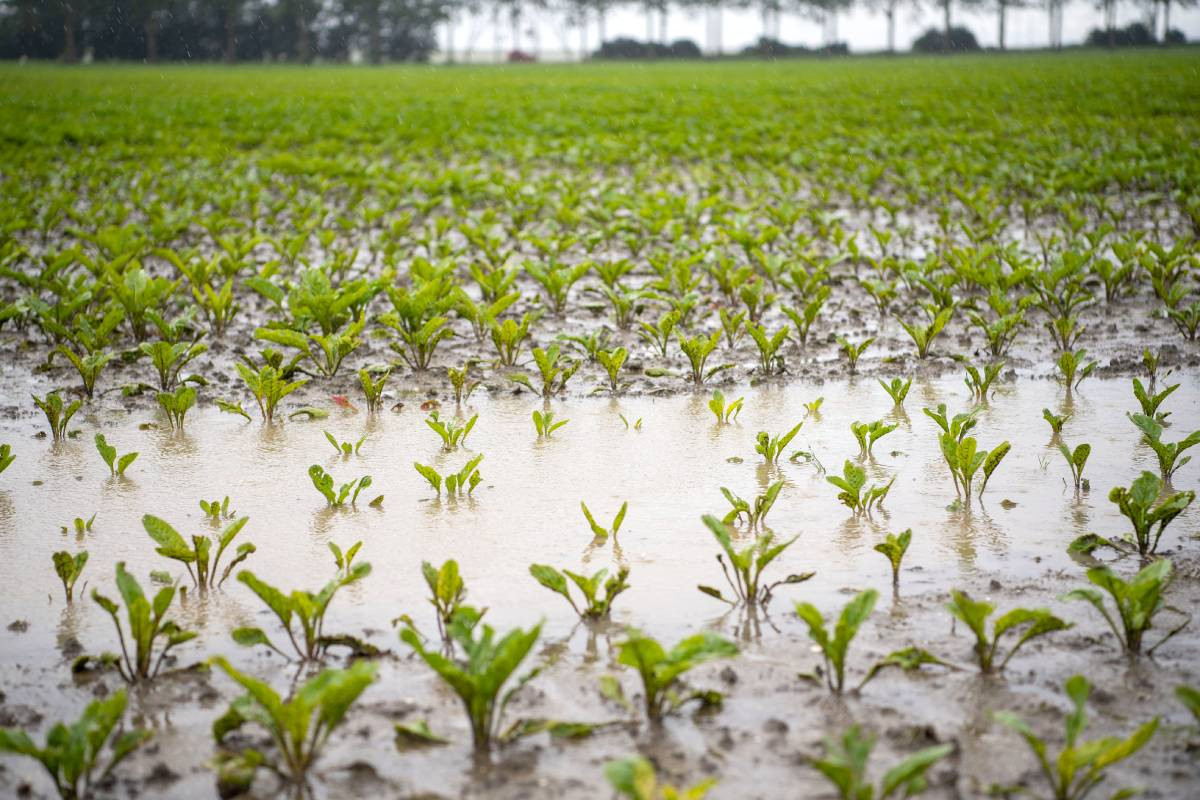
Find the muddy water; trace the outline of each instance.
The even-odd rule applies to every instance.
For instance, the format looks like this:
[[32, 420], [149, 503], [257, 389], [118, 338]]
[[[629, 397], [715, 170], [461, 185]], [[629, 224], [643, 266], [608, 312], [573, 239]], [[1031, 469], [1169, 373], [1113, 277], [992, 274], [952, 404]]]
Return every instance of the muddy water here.
[[[210, 531], [197, 500], [229, 495], [238, 514], [251, 517], [239, 538], [259, 547], [244, 565], [280, 588], [319, 588], [333, 573], [327, 543], [365, 542], [359, 558], [373, 564], [374, 574], [336, 599], [325, 630], [357, 634], [404, 657], [383, 666], [384, 680], [363, 696], [371, 722], [349, 722], [324, 766], [334, 771], [326, 788], [334, 797], [380, 787], [489, 794], [463, 772], [463, 747], [397, 760], [381, 720], [425, 716], [461, 743], [467, 736], [453, 703], [397, 640], [389, 620], [408, 613], [426, 630], [434, 627], [419, 564], [457, 558], [474, 604], [488, 607], [489, 621], [502, 627], [545, 620], [544, 640], [562, 660], [537, 681], [532, 708], [542, 715], [596, 719], [613, 716], [589, 688], [608, 665], [590, 663], [591, 646], [566, 603], [534, 582], [527, 569], [534, 562], [589, 571], [627, 563], [633, 587], [618, 600], [614, 618], [670, 640], [707, 626], [738, 636], [738, 616], [694, 589], [697, 583], [721, 584], [716, 545], [698, 517], [727, 511], [721, 485], [750, 500], [778, 478], [786, 484], [767, 522], [778, 535], [801, 537], [781, 558], [776, 573], [816, 571], [811, 582], [781, 590], [761, 639], [747, 643], [749, 670], [781, 669], [774, 687], [747, 687], [729, 722], [759, 734], [765, 719], [780, 712], [771, 688], [792, 683], [799, 664], [791, 663], [804, 631], [789, 609], [796, 598], [832, 611], [852, 589], [889, 587], [888, 563], [871, 548], [886, 532], [915, 531], [901, 584], [919, 619], [922, 601], [956, 586], [1037, 584], [1053, 574], [1083, 577], [1064, 549], [1080, 533], [1119, 535], [1127, 529], [1106, 492], [1157, 466], [1124, 412], [1137, 409], [1128, 380], [1090, 379], [1071, 397], [1052, 381], [1025, 380], [1003, 385], [981, 413], [975, 435], [984, 449], [1007, 439], [1014, 446], [979, 502], [961, 510], [937, 446], [936, 427], [920, 410], [944, 401], [953, 413], [970, 407], [967, 391], [958, 380], [915, 381], [902, 413], [873, 379], [724, 390], [728, 398], [745, 394], [745, 409], [735, 425], [716, 427], [704, 396], [573, 399], [552, 404], [557, 416], [571, 421], [548, 441], [535, 439], [528, 396], [476, 397], [462, 412], [480, 416], [464, 450], [445, 454], [414, 404], [373, 417], [339, 410], [321, 421], [295, 421], [269, 428], [214, 412], [194, 411], [180, 436], [150, 413], [79, 415], [79, 436], [57, 446], [36, 437], [34, 420], [5, 422], [0, 440], [12, 442], [18, 458], [0, 480], [0, 580], [5, 588], [4, 623], [27, 622], [25, 630], [0, 630], [0, 673], [11, 719], [35, 709], [55, 719], [79, 709], [95, 686], [72, 686], [66, 665], [72, 639], [90, 653], [115, 646], [110, 621], [89, 599], [66, 608], [50, 563], [54, 550], [89, 550], [86, 585], [113, 594], [112, 569], [121, 560], [143, 581], [151, 570], [183, 571], [156, 554], [139, 518], [149, 512], [171, 521], [184, 535]], [[234, 692], [222, 677], [209, 689], [170, 684], [144, 700], [148, 720], [162, 729], [157, 752], [173, 774], [155, 783], [156, 758], [140, 754], [133, 767], [141, 791], [209, 795], [207, 726]], [[858, 451], [849, 423], [881, 418], [901, 426], [876, 444], [868, 483], [897, 479], [885, 504], [870, 520], [851, 517], [815, 465], [785, 461], [769, 468], [753, 450], [756, 431], [782, 432], [805, 420], [789, 450], [811, 450], [832, 474]], [[183, 662], [222, 652], [281, 686], [294, 673], [277, 659], [237, 648], [227, 637], [232, 626], [258, 623], [272, 634], [277, 628], [250, 592], [232, 580], [218, 596], [187, 599], [179, 620], [202, 631], [199, 641], [179, 650]], [[634, 750], [638, 740], [617, 744], [609, 740], [497, 779], [513, 796], [543, 790], [596, 796], [602, 759]], [[411, 466], [414, 459], [448, 472], [481, 452], [483, 481], [469, 500], [439, 500]], [[1090, 491], [1077, 496], [1041, 413], [1072, 411], [1063, 440], [1091, 443]], [[355, 509], [329, 510], [305, 474], [311, 463], [321, 463], [340, 483], [368, 473], [374, 481]], [[1183, 386], [1164, 404], [1171, 413], [1168, 440], [1200, 427], [1197, 374], [1170, 375]], [[91, 441], [98, 430], [121, 452], [141, 452], [125, 480], [111, 480]], [[626, 499], [629, 513], [617, 538], [596, 544], [578, 508], [582, 499], [605, 525]], [[1161, 545], [1166, 551], [1194, 551], [1200, 508], [1193, 507], [1171, 526]], [[713, 747], [685, 720], [671, 728], [683, 752], [701, 756]], [[755, 779], [726, 764], [720, 796], [745, 796]], [[361, 456], [335, 456], [322, 431], [352, 442], [367, 433]], [[1042, 592], [1018, 599], [1024, 605], [1049, 605], [1068, 586], [1051, 579]], [[929, 700], [898, 677], [894, 708]], [[1198, 464], [1188, 464], [1175, 475], [1178, 489], [1197, 485]], [[80, 536], [60, 528], [96, 513], [92, 530]], [[806, 416], [802, 403], [824, 396], [819, 415]], [[16, 779], [34, 774], [28, 764], [8, 763]], [[889, 636], [886, 616], [863, 636]], [[372, 768], [337, 772], [357, 759], [371, 760]], [[641, 430], [627, 429], [619, 415], [643, 422]], [[1083, 606], [1069, 606], [1073, 619], [1089, 617]], [[963, 641], [949, 657], [970, 658]], [[379, 493], [386, 497], [378, 510], [366, 504]], [[1195, 632], [1181, 638], [1195, 653]]]

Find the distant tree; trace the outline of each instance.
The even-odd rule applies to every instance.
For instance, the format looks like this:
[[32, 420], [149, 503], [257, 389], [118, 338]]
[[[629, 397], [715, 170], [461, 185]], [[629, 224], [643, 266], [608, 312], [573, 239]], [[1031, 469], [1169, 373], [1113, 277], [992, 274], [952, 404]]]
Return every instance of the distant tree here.
[[1013, 8], [1022, 8], [1027, 6], [1026, 0], [992, 0], [991, 4], [997, 13], [997, 29], [998, 47], [1001, 51], [1006, 49], [1006, 18], [1008, 9]]
[[980, 49], [977, 40], [969, 29], [959, 26], [951, 27], [948, 32], [931, 27], [913, 42], [912, 49], [917, 52], [929, 53], [954, 51], [959, 52], [976, 51]]
[[887, 21], [887, 52], [895, 53], [895, 21], [896, 13], [904, 4], [915, 4], [915, 0], [866, 0], [866, 8], [882, 13]]
[[1047, 13], [1048, 29], [1048, 44], [1053, 49], [1062, 49], [1062, 29], [1064, 0], [1042, 0]]

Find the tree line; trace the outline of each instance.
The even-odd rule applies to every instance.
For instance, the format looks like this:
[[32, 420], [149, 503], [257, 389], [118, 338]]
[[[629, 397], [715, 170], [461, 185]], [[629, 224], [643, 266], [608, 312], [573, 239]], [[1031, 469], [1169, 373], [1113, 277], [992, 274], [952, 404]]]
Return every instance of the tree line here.
[[[35, 58], [77, 62], [85, 51], [97, 59], [235, 61], [284, 59], [305, 64], [315, 59], [344, 60], [359, 52], [370, 62], [424, 60], [437, 49], [436, 27], [469, 15], [491, 25], [498, 48], [502, 27], [510, 27], [512, 50], [518, 50], [522, 30], [532, 15], [552, 15], [561, 30], [572, 28], [580, 32], [582, 54], [589, 29], [605, 43], [607, 16], [618, 6], [638, 8], [646, 17], [646, 44], [668, 46], [668, 19], [672, 10], [706, 14], [710, 51], [720, 51], [721, 13], [731, 9], [753, 9], [762, 17], [760, 52], [773, 52], [762, 44], [780, 42], [785, 12], [820, 22], [826, 47], [837, 44], [837, 19], [857, 4], [883, 16], [887, 23], [887, 50], [894, 51], [896, 15], [905, 8], [927, 4], [939, 14], [940, 28], [925, 33], [951, 50], [959, 40], [953, 22], [955, 11], [969, 9], [995, 13], [999, 48], [1005, 49], [1007, 12], [1015, 8], [1040, 8], [1046, 12], [1050, 47], [1061, 47], [1063, 10], [1069, 0], [689, 0], [424, 0], [0, 0], [0, 58]], [[1086, 0], [1078, 4], [1097, 14], [1101, 25], [1089, 38], [1089, 43], [1126, 44], [1116, 25], [1117, 0]], [[1152, 40], [1160, 18], [1168, 31], [1172, 6], [1194, 6], [1199, 0], [1125, 0], [1136, 4], [1145, 16]], [[455, 56], [453, 39], [448, 35], [443, 47], [449, 60]]]

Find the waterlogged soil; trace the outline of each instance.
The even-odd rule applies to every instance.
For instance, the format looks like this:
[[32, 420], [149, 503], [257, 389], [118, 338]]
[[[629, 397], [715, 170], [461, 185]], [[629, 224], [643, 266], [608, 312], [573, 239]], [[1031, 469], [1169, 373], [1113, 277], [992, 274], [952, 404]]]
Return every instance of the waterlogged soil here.
[[[875, 770], [933, 743], [953, 743], [956, 750], [930, 773], [930, 798], [979, 797], [991, 786], [1037, 781], [1033, 757], [1016, 735], [990, 721], [991, 710], [1017, 710], [1054, 743], [1061, 741], [1065, 678], [1083, 672], [1095, 685], [1089, 734], [1123, 735], [1154, 715], [1163, 718], [1157, 736], [1134, 758], [1113, 768], [1107, 787], [1144, 786], [1147, 797], [1184, 798], [1200, 791], [1196, 726], [1172, 693], [1177, 684], [1200, 684], [1200, 633], [1190, 628], [1137, 664], [1125, 659], [1096, 611], [1058, 596], [1084, 582], [1085, 565], [1068, 556], [1066, 544], [1087, 531], [1116, 537], [1128, 529], [1106, 493], [1156, 465], [1124, 412], [1135, 407], [1128, 378], [1090, 378], [1071, 396], [1051, 380], [1006, 381], [979, 415], [979, 446], [1014, 445], [980, 501], [959, 505], [923, 406], [970, 407], [958, 377], [919, 377], [900, 413], [872, 377], [727, 387], [728, 397], [746, 396], [737, 424], [717, 427], [701, 394], [567, 398], [552, 407], [568, 424], [547, 441], [534, 436], [529, 395], [478, 392], [460, 412], [480, 416], [463, 452], [443, 453], [415, 398], [376, 415], [339, 407], [324, 421], [291, 420], [268, 428], [202, 407], [188, 416], [185, 433], [172, 433], [148, 406], [98, 402], [75, 419], [78, 435], [58, 445], [37, 437], [41, 422], [25, 415], [0, 422], [0, 435], [19, 455], [0, 483], [0, 578], [5, 594], [0, 642], [0, 723], [41, 730], [122, 684], [115, 675], [71, 677], [74, 657], [116, 647], [110, 620], [88, 599], [66, 605], [49, 564], [54, 550], [89, 550], [81, 596], [96, 588], [111, 594], [114, 565], [123, 560], [137, 577], [177, 566], [157, 556], [139, 521], [144, 512], [168, 519], [186, 535], [210, 531], [197, 500], [229, 495], [235, 512], [251, 519], [240, 536], [259, 548], [244, 565], [280, 588], [319, 588], [334, 572], [327, 544], [361, 541], [373, 574], [339, 594], [331, 608], [325, 631], [356, 635], [382, 649], [378, 681], [365, 692], [318, 762], [314, 787], [318, 797], [609, 797], [603, 763], [640, 751], [676, 784], [718, 778], [714, 798], [831, 797], [807, 759], [821, 754], [820, 740], [857, 722], [878, 735]], [[501, 629], [544, 623], [533, 659], [545, 668], [509, 707], [510, 716], [613, 723], [585, 740], [559, 741], [540, 734], [500, 749], [488, 763], [474, 759], [460, 702], [399, 640], [391, 621], [403, 614], [436, 636], [419, 564], [457, 558], [473, 602]], [[214, 797], [210, 725], [239, 691], [221, 674], [171, 675], [131, 695], [131, 717], [157, 733], [99, 792], [114, 797]], [[597, 680], [612, 673], [635, 695], [633, 675], [615, 663], [615, 643], [631, 624], [669, 643], [699, 630], [715, 630], [740, 642], [740, 657], [705, 665], [688, 675], [691, 685], [726, 692], [720, 711], [675, 716], [658, 729], [637, 722], [597, 693]], [[767, 613], [750, 618], [698, 592], [697, 583], [721, 585], [715, 543], [699, 516], [726, 510], [719, 486], [750, 499], [780, 478], [785, 486], [767, 521], [778, 536], [800, 536], [771, 571], [817, 573], [809, 582], [779, 590]], [[820, 662], [792, 605], [803, 599], [834, 615], [854, 592], [879, 589], [881, 601], [851, 648], [848, 683], [857, 684], [875, 659], [910, 645], [925, 647], [958, 667], [888, 672], [842, 698], [798, 677]], [[178, 667], [221, 654], [280, 689], [304, 675], [277, 655], [237, 647], [228, 631], [243, 624], [278, 630], [268, 612], [246, 588], [232, 581], [208, 597], [189, 593], [175, 616], [201, 636], [179, 650]], [[1049, 607], [1075, 627], [1027, 645], [1000, 676], [983, 677], [972, 666], [972, 640], [944, 609], [950, 588], [962, 588], [999, 606]], [[897, 481], [873, 518], [852, 518], [812, 460], [766, 466], [752, 448], [756, 431], [781, 432], [805, 420], [790, 449], [809, 451], [832, 473], [858, 452], [848, 423], [879, 418], [901, 423], [866, 462], [871, 482]], [[628, 565], [632, 588], [619, 598], [609, 626], [581, 626], [566, 603], [528, 576], [531, 562], [586, 571]], [[1177, 565], [1169, 603], [1189, 611], [1200, 601], [1200, 509], [1192, 507], [1169, 528], [1161, 548]], [[483, 481], [469, 500], [439, 500], [411, 467], [413, 460], [452, 470], [481, 452]], [[1076, 495], [1041, 411], [1071, 412], [1063, 440], [1092, 443], [1088, 489]], [[1187, 366], [1167, 378], [1182, 385], [1168, 400], [1171, 440], [1200, 426], [1200, 372]], [[357, 508], [330, 510], [305, 475], [316, 462], [342, 482], [368, 474], [374, 479]], [[51, 786], [30, 761], [3, 760], [0, 794], [47, 796]], [[907, 527], [915, 532], [897, 592], [875, 542]], [[421, 721], [452, 742], [444, 746], [402, 751], [394, 744], [393, 725]], [[126, 479], [110, 479], [91, 442], [100, 429], [121, 452], [140, 452]], [[606, 523], [626, 499], [629, 513], [617, 538], [595, 542], [578, 509], [581, 499]], [[360, 456], [335, 456], [322, 431], [346, 441], [366, 437]], [[1174, 477], [1177, 488], [1195, 487], [1200, 470], [1188, 463]], [[94, 526], [80, 537], [66, 526], [95, 513]], [[802, 404], [823, 395], [820, 414], [806, 415]], [[273, 796], [279, 789], [264, 777], [254, 795]], [[1127, 558], [1112, 563], [1126, 577], [1139, 566]]]

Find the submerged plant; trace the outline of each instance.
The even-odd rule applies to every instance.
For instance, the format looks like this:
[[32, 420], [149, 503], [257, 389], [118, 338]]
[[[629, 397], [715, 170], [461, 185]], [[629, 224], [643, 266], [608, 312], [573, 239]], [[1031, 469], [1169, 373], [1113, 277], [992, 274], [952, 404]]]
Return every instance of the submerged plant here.
[[780, 580], [770, 583], [763, 583], [761, 579], [763, 570], [796, 540], [798, 536], [778, 543], [771, 532], [762, 533], [748, 546], [740, 551], [734, 548], [730, 531], [725, 523], [707, 514], [701, 519], [713, 534], [723, 551], [716, 556], [727, 582], [732, 590], [734, 600], [726, 599], [720, 590], [710, 586], [700, 585], [697, 589], [706, 594], [731, 605], [767, 606], [777, 586], [801, 583], [813, 577], [815, 573], [790, 574]]
[[335, 482], [333, 476], [326, 472], [320, 465], [314, 464], [309, 467], [308, 474], [315, 488], [326, 500], [328, 505], [332, 507], [340, 507], [345, 505], [348, 498], [350, 505], [354, 506], [361, 491], [372, 485], [372, 479], [369, 475], [340, 485], [335, 493], [334, 486]]
[[344, 441], [340, 442], [332, 434], [327, 431], [323, 431], [324, 436], [337, 453], [347, 458], [352, 455], [358, 454], [368, 435], [364, 434], [360, 439], [355, 442]]
[[[987, 619], [995, 610], [995, 606], [985, 601], [974, 601], [965, 592], [955, 589], [951, 591], [951, 601], [947, 606], [952, 615], [966, 625], [975, 636], [974, 652], [981, 672], [986, 673], [1002, 670], [1023, 645], [1035, 638], [1073, 627], [1045, 609], [1016, 608], [995, 619], [990, 636], [986, 629]], [[1004, 656], [997, 661], [1000, 643], [1005, 634], [1023, 630], [1021, 635]]]
[[1143, 434], [1143, 442], [1155, 453], [1163, 482], [1170, 484], [1174, 473], [1191, 460], [1190, 456], [1181, 457], [1182, 453], [1200, 443], [1200, 430], [1194, 431], [1183, 439], [1176, 442], [1166, 442], [1162, 440], [1163, 426], [1150, 417], [1142, 414], [1133, 414], [1130, 418]]
[[985, 365], [982, 369], [970, 364], [965, 366], [966, 374], [964, 382], [971, 394], [973, 401], [986, 405], [993, 392], [992, 386], [1005, 366], [1005, 362], [999, 361]]
[[0, 445], [0, 473], [2, 473], [16, 460], [16, 455], [12, 453], [11, 445], [5, 443]]
[[242, 380], [250, 390], [258, 404], [263, 421], [269, 424], [273, 421], [277, 406], [283, 398], [306, 384], [305, 380], [290, 382], [286, 381], [279, 370], [272, 366], [263, 366], [257, 372], [242, 363], [237, 363], [235, 366]]
[[877, 380], [879, 384], [893, 401], [895, 408], [902, 408], [905, 400], [912, 384], [912, 378], [902, 380], [901, 378], [893, 378], [890, 382], [886, 382], [881, 379]]
[[454, 615], [447, 628], [448, 636], [463, 650], [463, 661], [456, 661], [424, 646], [416, 631], [410, 627], [401, 631], [401, 637], [446, 683], [460, 697], [470, 722], [474, 747], [477, 752], [485, 752], [490, 749], [493, 740], [501, 736], [501, 723], [505, 708], [514, 695], [538, 673], [534, 670], [518, 678], [513, 688], [502, 692], [505, 685], [529, 654], [540, 635], [541, 623], [527, 630], [516, 628], [499, 637], [490, 625], [478, 622], [478, 616], [463, 609]]
[[808, 627], [809, 636], [817, 645], [823, 654], [825, 682], [830, 690], [839, 694], [844, 690], [846, 658], [851, 643], [860, 627], [872, 613], [879, 593], [869, 588], [857, 594], [843, 609], [835, 625], [827, 629], [825, 619], [812, 603], [796, 603], [795, 612]]
[[390, 369], [383, 370], [378, 378], [373, 378], [371, 372], [365, 368], [358, 371], [361, 387], [363, 391], [368, 414], [378, 413], [382, 405], [384, 389], [391, 373]]
[[678, 335], [678, 342], [681, 350], [690, 363], [692, 383], [698, 386], [704, 384], [719, 372], [732, 368], [734, 364], [722, 364], [710, 369], [706, 369], [707, 360], [719, 343], [721, 332], [716, 330], [710, 336], [698, 335], [686, 339], [682, 334]]
[[233, 559], [223, 571], [219, 570], [222, 555], [248, 521], [249, 517], [236, 518], [217, 536], [217, 548], [215, 554], [211, 554], [212, 541], [207, 535], [193, 535], [191, 546], [168, 522], [148, 514], [143, 516], [142, 522], [147, 533], [158, 546], [155, 551], [160, 555], [183, 563], [195, 586], [202, 591], [219, 588], [229, 576], [234, 568], [257, 550], [254, 544], [245, 542], [236, 547]]
[[[439, 632], [443, 640], [448, 639], [448, 628], [451, 621], [460, 609], [466, 608], [465, 603], [467, 592], [456, 561], [451, 558], [436, 568], [428, 562], [422, 561], [422, 575], [430, 591], [429, 601], [435, 610]], [[482, 612], [476, 612], [476, 617], [482, 616]]]
[[1072, 474], [1075, 491], [1079, 492], [1085, 483], [1083, 476], [1083, 471], [1091, 451], [1091, 446], [1087, 443], [1080, 444], [1073, 450], [1061, 441], [1058, 445], [1059, 452], [1063, 455]]
[[752, 504], [722, 486], [720, 490], [732, 507], [722, 520], [726, 526], [733, 523], [739, 518], [744, 517], [748, 527], [755, 528], [763, 521], [773, 505], [783, 486], [784, 481], [780, 479], [769, 486], [765, 493], [756, 497]]
[[874, 342], [874, 337], [870, 337], [857, 344], [851, 342], [844, 337], [838, 336], [836, 340], [847, 360], [849, 367], [849, 373], [852, 375], [856, 373], [858, 361], [867, 348]]
[[534, 410], [532, 416], [538, 438], [550, 438], [555, 431], [567, 424], [570, 420], [560, 420], [556, 422], [554, 412], [549, 410], [544, 411]]
[[470, 495], [482, 480], [478, 466], [485, 455], [479, 454], [467, 462], [458, 472], [448, 474], [443, 476], [430, 466], [414, 462], [414, 468], [435, 490], [440, 498], [444, 486], [447, 496], [453, 498]]
[[1134, 394], [1139, 403], [1143, 415], [1160, 424], [1164, 423], [1170, 412], [1162, 413], [1158, 410], [1165, 399], [1178, 389], [1181, 384], [1175, 384], [1168, 386], [1161, 392], [1153, 393], [1153, 381], [1149, 391], [1143, 386], [1139, 379], [1135, 377], [1132, 381]]
[[[683, 639], [668, 651], [656, 640], [635, 629], [630, 629], [619, 646], [617, 663], [631, 667], [638, 673], [643, 689], [643, 707], [648, 720], [654, 725], [690, 701], [696, 701], [707, 707], [721, 704], [721, 694], [711, 690], [702, 691], [685, 689], [681, 679], [684, 674], [703, 663], [716, 659], [736, 656], [740, 650], [734, 643], [714, 633], [704, 632]], [[601, 684], [606, 694], [626, 706], [630, 705], [616, 679], [609, 678]]]
[[90, 400], [94, 395], [95, 385], [102, 370], [113, 358], [112, 354], [103, 350], [91, 352], [84, 351], [83, 355], [78, 354], [65, 345], [59, 345], [55, 352], [61, 353], [69, 361], [79, 374], [84, 394]]
[[[238, 572], [237, 580], [247, 586], [277, 617], [286, 634], [296, 656], [303, 662], [319, 660], [325, 648], [336, 641], [342, 641], [345, 637], [327, 637], [324, 632], [324, 624], [329, 605], [339, 590], [364, 578], [371, 573], [371, 564], [360, 562], [347, 565], [317, 593], [294, 589], [289, 595], [260, 580], [249, 569]], [[264, 645], [285, 658], [289, 655], [275, 645], [260, 627], [238, 627], [230, 635], [240, 645], [247, 646]]]
[[869, 735], [864, 736], [855, 724], [843, 734], [840, 740], [826, 739], [824, 743], [825, 757], [811, 759], [810, 764], [830, 781], [837, 790], [840, 800], [886, 800], [890, 798], [910, 798], [922, 793], [927, 787], [925, 775], [930, 768], [954, 750], [954, 745], [950, 744], [932, 746], [919, 751], [887, 770], [876, 787], [867, 776], [867, 764], [876, 740]]
[[158, 675], [165, 660], [172, 649], [196, 637], [196, 632], [183, 630], [173, 621], [165, 618], [176, 592], [176, 587], [172, 585], [161, 588], [152, 599], [147, 599], [139, 583], [126, 571], [124, 561], [116, 564], [116, 585], [125, 607], [129, 629], [127, 638], [118, 615], [120, 606], [94, 589], [90, 596], [110, 615], [116, 628], [121, 649], [120, 656], [105, 653], [100, 656], [100, 661], [114, 665], [123, 679], [129, 684], [152, 680]]
[[[1064, 746], [1056, 758], [1051, 754], [1047, 745], [1022, 718], [1011, 712], [994, 712], [994, 718], [1020, 735], [1033, 753], [1054, 800], [1084, 800], [1105, 778], [1105, 769], [1132, 756], [1152, 738], [1159, 724], [1157, 717], [1142, 725], [1127, 738], [1108, 737], [1089, 741], [1079, 741], [1087, 722], [1085, 706], [1092, 689], [1091, 685], [1083, 675], [1075, 675], [1066, 680], [1065, 689], [1074, 709], [1066, 720], [1066, 736]], [[1136, 790], [1126, 789], [1115, 793], [1112, 798], [1125, 798], [1137, 794]]]
[[996, 468], [1011, 449], [1011, 445], [1005, 440], [990, 451], [979, 449], [975, 437], [965, 437], [958, 439], [951, 433], [943, 433], [939, 439], [943, 456], [951, 472], [956, 491], [961, 493], [969, 504], [976, 475], [983, 475], [978, 494], [982, 496], [987, 484]]
[[1071, 414], [1057, 415], [1051, 412], [1048, 408], [1043, 408], [1043, 417], [1047, 422], [1051, 428], [1052, 436], [1056, 438], [1060, 436], [1065, 423], [1070, 419]]
[[447, 367], [447, 374], [454, 392], [456, 407], [468, 400], [473, 392], [477, 389], [482, 381], [476, 380], [471, 380], [469, 372], [472, 364], [469, 362], [461, 368]]
[[1077, 351], [1063, 350], [1055, 364], [1060, 376], [1060, 380], [1068, 391], [1078, 388], [1079, 384], [1094, 371], [1098, 365], [1096, 361], [1086, 361], [1087, 349], [1081, 349]]
[[1195, 500], [1195, 491], [1181, 491], [1159, 499], [1164, 484], [1151, 472], [1143, 471], [1128, 489], [1124, 487], [1115, 487], [1110, 491], [1109, 500], [1117, 505], [1121, 513], [1128, 518], [1134, 529], [1134, 542], [1138, 552], [1142, 557], [1155, 554], [1160, 539], [1167, 526]]
[[[589, 577], [565, 569], [561, 571], [548, 565], [533, 564], [529, 567], [531, 575], [543, 586], [563, 596], [581, 619], [588, 620], [607, 619], [610, 615], [612, 604], [616, 597], [630, 587], [627, 581], [629, 570], [628, 566], [621, 566], [615, 575], [608, 577], [608, 569], [601, 569]], [[570, 594], [568, 579], [579, 589], [583, 596], [582, 604], [577, 604]]]
[[194, 405], [196, 400], [196, 392], [194, 388], [181, 384], [174, 392], [158, 392], [157, 399], [166, 414], [173, 429], [183, 432], [184, 420], [187, 413]]
[[116, 448], [108, 444], [103, 434], [97, 433], [95, 437], [95, 445], [102, 459], [109, 468], [111, 477], [123, 477], [126, 470], [138, 456], [138, 452], [132, 452], [119, 456]]
[[58, 392], [50, 392], [43, 398], [32, 395], [34, 403], [45, 415], [54, 441], [60, 441], [66, 438], [68, 425], [71, 419], [81, 406], [82, 402], [77, 400], [66, 406]]
[[216, 656], [211, 661], [247, 692], [233, 701], [226, 712], [213, 723], [213, 738], [219, 747], [229, 734], [250, 723], [257, 724], [268, 733], [277, 752], [274, 763], [260, 750], [248, 748], [236, 753], [221, 751], [216, 760], [219, 792], [225, 797], [249, 792], [256, 769], [266, 768], [292, 785], [301, 796], [307, 795], [308, 774], [332, 732], [342, 724], [349, 709], [375, 678], [376, 664], [360, 660], [347, 669], [324, 669], [285, 697], [264, 682], [238, 671], [224, 657]]
[[759, 431], [756, 437], [755, 451], [764, 457], [766, 464], [777, 464], [786, 447], [798, 433], [804, 422], [800, 422], [790, 430], [784, 433], [773, 436], [764, 431]]
[[713, 394], [708, 403], [708, 407], [715, 416], [717, 425], [728, 425], [735, 422], [743, 407], [744, 396], [726, 404], [724, 394], [719, 390], [714, 390]]
[[881, 420], [876, 420], [869, 423], [854, 421], [850, 426], [852, 432], [860, 447], [860, 460], [873, 457], [873, 445], [877, 440], [894, 431], [898, 428], [898, 423], [886, 424]]
[[441, 420], [437, 411], [433, 411], [425, 421], [426, 425], [438, 435], [443, 444], [443, 449], [448, 452], [454, 451], [461, 445], [465, 445], [465, 440], [474, 426], [478, 419], [478, 414], [473, 415], [469, 420], [462, 424], [456, 419]]
[[107, 697], [88, 704], [80, 718], [71, 724], [57, 723], [48, 732], [45, 745], [39, 747], [25, 731], [12, 728], [0, 728], [0, 752], [26, 756], [37, 760], [49, 775], [61, 800], [84, 800], [92, 796], [93, 787], [109, 778], [117, 765], [153, 736], [152, 730], [139, 728], [117, 732], [127, 705], [127, 692], [122, 689]]
[[611, 536], [615, 538], [622, 524], [628, 509], [628, 501], [623, 502], [620, 508], [614, 517], [610, 528], [605, 528], [597, 523], [592, 514], [584, 502], [580, 501], [581, 510], [586, 519], [593, 534], [599, 540], [604, 540]]
[[548, 399], [565, 391], [568, 382], [581, 366], [581, 362], [561, 356], [559, 345], [555, 344], [547, 349], [536, 347], [532, 350], [535, 363], [539, 370], [542, 385], [537, 386], [524, 374], [509, 375], [509, 379], [523, 386], [543, 398]]
[[669, 784], [660, 785], [653, 766], [648, 760], [639, 756], [608, 762], [604, 770], [606, 778], [615, 791], [629, 800], [701, 800], [718, 781], [710, 778], [685, 789], [681, 789]]
[[872, 485], [866, 488], [866, 471], [849, 460], [845, 460], [842, 476], [828, 475], [825, 480], [841, 490], [836, 498], [857, 515], [869, 515], [874, 507], [881, 506], [895, 481], [895, 476], [885, 485]]
[[1170, 630], [1157, 642], [1144, 651], [1148, 655], [1185, 628], [1192, 617], [1182, 610], [1165, 605], [1164, 595], [1173, 578], [1173, 565], [1168, 559], [1158, 559], [1141, 570], [1127, 583], [1106, 566], [1098, 566], [1087, 571], [1088, 580], [1108, 594], [1114, 604], [1116, 620], [1108, 610], [1101, 592], [1091, 587], [1078, 588], [1063, 595], [1063, 599], [1086, 601], [1098, 610], [1109, 625], [1125, 653], [1135, 657], [1142, 653], [1145, 635], [1152, 627], [1156, 616], [1163, 610], [1170, 610], [1183, 616], [1183, 623]]
[[58, 551], [52, 554], [52, 559], [56, 574], [62, 583], [67, 604], [73, 603], [73, 589], [89, 558], [89, 553], [85, 550], [73, 555], [66, 551]]
[[916, 345], [918, 358], [923, 360], [929, 355], [933, 342], [942, 331], [953, 315], [953, 307], [941, 309], [926, 325], [906, 323], [903, 319], [897, 318], [903, 328]]
[[907, 529], [898, 534], [888, 533], [884, 541], [874, 545], [873, 549], [886, 557], [891, 567], [893, 588], [898, 588], [900, 571], [903, 559], [909, 547], [912, 537], [912, 529]]

